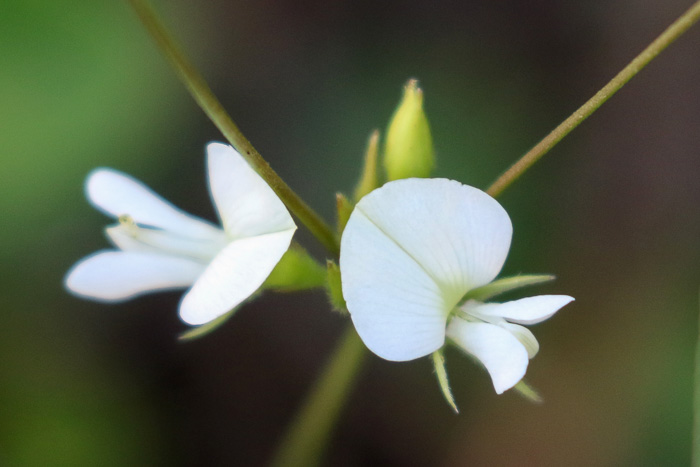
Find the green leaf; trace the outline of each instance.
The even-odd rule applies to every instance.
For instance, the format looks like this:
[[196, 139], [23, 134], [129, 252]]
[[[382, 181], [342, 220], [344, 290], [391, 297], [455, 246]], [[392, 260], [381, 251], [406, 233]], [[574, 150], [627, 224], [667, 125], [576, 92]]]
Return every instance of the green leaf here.
[[529, 401], [536, 404], [543, 404], [543, 399], [537, 390], [536, 390], [523, 380], [521, 380], [512, 388], [517, 392], [523, 397]]
[[268, 289], [286, 292], [311, 289], [323, 287], [326, 282], [326, 272], [322, 265], [309, 255], [307, 251], [294, 242], [289, 249], [284, 255], [263, 284], [261, 289]]
[[498, 279], [486, 285], [470, 290], [463, 298], [462, 302], [472, 299], [480, 301], [484, 301], [494, 296], [523, 287], [544, 283], [554, 280], [556, 276], [550, 275], [521, 275], [507, 278]]
[[195, 340], [208, 334], [219, 328], [224, 323], [237, 311], [238, 307], [233, 309], [221, 316], [205, 324], [190, 329], [182, 333], [178, 337], [178, 341], [185, 342]]
[[327, 260], [327, 275], [326, 288], [329, 300], [334, 310], [344, 314], [348, 314], [345, 300], [343, 296], [342, 290], [341, 277], [339, 267], [333, 260]]
[[460, 413], [457, 407], [450, 388], [445, 365], [443, 350], [439, 349], [431, 355], [439, 385], [445, 399], [455, 413]]
[[378, 179], [377, 166], [378, 154], [379, 130], [374, 130], [369, 139], [366, 150], [363, 171], [360, 179], [354, 191], [354, 201], [357, 202], [363, 197], [378, 187], [379, 182]]

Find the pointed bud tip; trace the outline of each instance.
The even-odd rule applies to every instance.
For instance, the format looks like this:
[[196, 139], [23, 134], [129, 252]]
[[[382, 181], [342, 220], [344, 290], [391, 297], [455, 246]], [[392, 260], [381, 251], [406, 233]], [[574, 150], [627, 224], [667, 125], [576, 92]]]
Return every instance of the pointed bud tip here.
[[434, 153], [431, 134], [427, 118], [423, 109], [423, 91], [419, 88], [417, 79], [410, 79], [404, 87], [403, 97], [390, 122], [385, 141], [384, 164], [389, 180], [417, 177], [422, 178], [429, 177], [434, 164]]
[[405, 83], [404, 88], [405, 92], [415, 92], [422, 93], [422, 91], [419, 87], [419, 80], [415, 78], [411, 78]]

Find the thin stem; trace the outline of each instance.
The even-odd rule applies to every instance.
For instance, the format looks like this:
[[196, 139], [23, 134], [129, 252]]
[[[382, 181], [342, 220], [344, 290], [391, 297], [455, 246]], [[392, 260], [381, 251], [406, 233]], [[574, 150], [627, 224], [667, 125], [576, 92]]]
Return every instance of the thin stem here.
[[661, 52], [692, 26], [700, 17], [700, 1], [698, 1], [673, 23], [655, 40], [635, 58], [607, 84], [582, 106], [564, 121], [513, 165], [488, 188], [487, 193], [495, 197], [501, 193], [514, 181], [527, 170], [562, 139], [595, 111]]
[[362, 363], [367, 355], [366, 349], [352, 326], [349, 326], [339, 345], [335, 350], [321, 376], [308, 396], [305, 403], [288, 430], [271, 463], [272, 467], [311, 467], [319, 464], [324, 451], [340, 413], [353, 386]]
[[289, 209], [326, 248], [332, 255], [337, 257], [339, 250], [339, 243], [334, 230], [293, 191], [276, 173], [242, 133], [223, 107], [202, 76], [190, 62], [150, 5], [147, 0], [128, 0], [149, 33], [166, 56], [194, 99], [225, 137], [272, 188]]
[[699, 321], [698, 330], [698, 338], [696, 346], [694, 380], [694, 401], [693, 399], [694, 411], [693, 431], [692, 458], [691, 465], [694, 467], [700, 467], [700, 323]]

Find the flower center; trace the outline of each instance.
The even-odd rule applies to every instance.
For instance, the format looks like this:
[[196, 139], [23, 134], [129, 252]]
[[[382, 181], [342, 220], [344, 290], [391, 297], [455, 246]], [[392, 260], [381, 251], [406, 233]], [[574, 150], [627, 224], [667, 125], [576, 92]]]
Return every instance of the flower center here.
[[465, 310], [465, 305], [454, 307], [450, 313], [448, 319], [448, 324], [451, 319], [456, 318], [469, 322], [480, 323], [498, 324], [498, 323], [503, 320], [495, 317], [487, 316], [474, 312], [472, 312]]
[[127, 251], [138, 251], [165, 254], [175, 256], [181, 256], [195, 259], [207, 263], [212, 260], [227, 243], [225, 235], [222, 229], [220, 236], [214, 236], [209, 239], [195, 239], [162, 229], [138, 225], [129, 214], [123, 214], [118, 217], [119, 224], [107, 228], [107, 233], [111, 240], [121, 249]]

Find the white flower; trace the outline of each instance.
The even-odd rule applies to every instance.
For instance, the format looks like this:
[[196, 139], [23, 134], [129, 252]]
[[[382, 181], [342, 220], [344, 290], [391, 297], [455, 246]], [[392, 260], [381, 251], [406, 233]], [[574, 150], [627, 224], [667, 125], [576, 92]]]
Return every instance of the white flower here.
[[283, 203], [263, 180], [231, 146], [211, 142], [207, 147], [207, 159], [210, 193], [224, 229], [182, 211], [160, 197], [140, 182], [120, 172], [110, 169], [97, 169], [87, 177], [86, 194], [91, 203], [106, 214], [119, 219], [119, 224], [106, 228], [106, 234], [117, 249], [100, 251], [79, 261], [69, 272], [65, 280], [68, 289], [78, 295], [103, 301], [117, 301], [159, 290], [191, 287], [180, 303], [179, 312], [181, 319], [191, 325], [204, 324], [228, 312], [247, 298], [259, 288], [288, 248], [296, 226]]
[[459, 308], [460, 303], [469, 291], [492, 282], [501, 270], [510, 247], [512, 227], [509, 217], [497, 201], [478, 189], [445, 179], [405, 179], [388, 183], [363, 198], [354, 209], [342, 236], [340, 264], [343, 291], [347, 306], [358, 333], [369, 349], [382, 358], [393, 361], [407, 361], [431, 354], [444, 346], [446, 335], [462, 349], [482, 362], [491, 375], [496, 390], [499, 394], [513, 386], [524, 376], [529, 360], [537, 351], [537, 341], [527, 328], [509, 322], [531, 324], [544, 320], [573, 299], [566, 296], [540, 296], [499, 304], [485, 304], [469, 300]]

